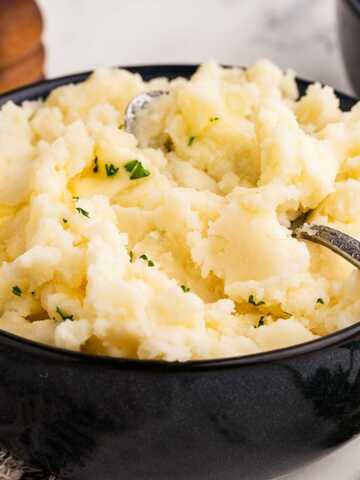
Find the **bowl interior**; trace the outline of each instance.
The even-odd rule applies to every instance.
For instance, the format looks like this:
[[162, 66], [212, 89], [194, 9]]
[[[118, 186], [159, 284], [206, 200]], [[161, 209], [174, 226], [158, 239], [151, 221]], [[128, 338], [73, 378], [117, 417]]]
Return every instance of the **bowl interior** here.
[[[356, 324], [321, 338], [293, 346], [266, 352], [237, 357], [203, 360], [194, 360], [183, 362], [169, 362], [162, 360], [146, 360], [130, 359], [88, 354], [72, 351], [35, 342], [4, 331], [0, 331], [0, 342], [16, 347], [20, 347], [27, 350], [36, 350], [41, 356], [50, 357], [54, 355], [81, 362], [95, 361], [108, 363], [116, 365], [130, 365], [137, 368], [163, 368], [176, 369], [224, 367], [246, 365], [274, 361], [281, 359], [305, 354], [318, 349], [342, 342], [350, 337], [360, 334], [360, 324]], [[42, 81], [14, 90], [0, 96], [0, 109], [7, 101], [12, 101], [17, 104], [27, 101], [42, 99], [47, 97], [51, 91], [60, 86], [79, 83], [85, 80], [93, 72], [88, 71]], [[192, 64], [170, 64], [168, 65], [150, 65], [122, 67], [134, 73], [139, 73], [145, 81], [161, 76], [173, 79], [180, 76], [188, 78], [196, 71], [198, 65]], [[357, 101], [354, 97], [335, 91], [343, 111], [349, 111]], [[300, 94], [304, 94], [308, 86], [313, 82], [298, 78], [296, 78]], [[360, 14], [360, 0], [349, 0], [357, 4]]]

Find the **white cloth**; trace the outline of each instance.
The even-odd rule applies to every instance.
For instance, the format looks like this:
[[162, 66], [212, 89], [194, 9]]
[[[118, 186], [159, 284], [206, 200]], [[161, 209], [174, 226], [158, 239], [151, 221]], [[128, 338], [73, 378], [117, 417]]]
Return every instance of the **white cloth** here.
[[45, 474], [42, 471], [25, 466], [23, 462], [15, 460], [7, 451], [0, 451], [0, 480], [61, 480], [52, 475], [49, 476]]

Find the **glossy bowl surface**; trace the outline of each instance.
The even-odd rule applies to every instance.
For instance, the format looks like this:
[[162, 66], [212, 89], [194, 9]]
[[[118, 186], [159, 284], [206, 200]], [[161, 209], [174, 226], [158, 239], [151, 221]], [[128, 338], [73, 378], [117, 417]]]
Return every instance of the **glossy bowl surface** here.
[[[178, 363], [131, 360], [91, 356], [41, 345], [0, 331], [0, 441], [2, 445], [27, 463], [58, 475], [63, 480], [235, 480], [263, 480], [277, 477], [327, 454], [360, 433], [360, 325], [356, 325], [318, 340], [286, 349], [238, 358]], [[88, 76], [89, 72], [43, 82], [0, 96], [0, 105], [9, 100], [20, 102], [45, 96], [57, 86], [82, 81]], [[163, 75], [171, 78], [191, 75], [197, 67], [192, 65], [130, 67], [147, 79]], [[342, 108], [348, 110], [356, 101], [350, 97], [339, 93]], [[298, 80], [301, 93], [306, 89], [308, 82]]]
[[353, 87], [358, 96], [360, 96], [360, 0], [337, 0], [337, 6], [338, 28], [341, 48], [347, 72]]

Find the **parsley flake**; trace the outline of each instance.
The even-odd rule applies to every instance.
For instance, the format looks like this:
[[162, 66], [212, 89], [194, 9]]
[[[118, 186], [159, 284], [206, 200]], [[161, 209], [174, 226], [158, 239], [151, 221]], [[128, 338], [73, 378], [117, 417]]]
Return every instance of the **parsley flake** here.
[[71, 197], [76, 201], [80, 199], [78, 198], [80, 197], [76, 196]]
[[22, 290], [17, 286], [13, 286], [12, 289], [12, 293], [17, 296], [21, 296], [22, 294]]
[[194, 136], [190, 136], [188, 140], [188, 144], [187, 144], [189, 147], [192, 146], [193, 142], [194, 142], [196, 137]]
[[322, 298], [318, 298], [316, 301], [316, 303], [320, 304], [324, 304], [325, 303], [323, 299]]
[[63, 321], [68, 320], [69, 320], [73, 321], [74, 319], [73, 315], [71, 315], [65, 314], [57, 305], [56, 310], [56, 311], [59, 315]]
[[133, 180], [142, 178], [146, 177], [150, 175], [149, 171], [145, 169], [140, 161], [135, 159], [130, 161], [124, 165], [125, 170], [130, 173], [130, 180]]
[[125, 127], [124, 123], [121, 124], [117, 127], [121, 130], [124, 129], [124, 125]]
[[256, 324], [255, 328], [258, 328], [264, 325], [265, 325], [265, 320], [264, 322], [265, 316], [261, 316], [259, 320], [257, 326]]
[[76, 209], [78, 212], [79, 213], [88, 218], [89, 218], [89, 212], [88, 212], [82, 208], [78, 207], [76, 207]]
[[219, 121], [219, 117], [217, 116], [213, 116], [215, 117], [210, 117], [209, 121], [212, 123]]
[[66, 223], [64, 224], [68, 223], [68, 220], [66, 218], [64, 218], [62, 219], [63, 223]]
[[99, 171], [98, 161], [98, 157], [95, 157], [94, 161], [93, 172], [96, 173]]
[[149, 267], [153, 267], [155, 264], [152, 260], [148, 258], [146, 254], [142, 254], [139, 258], [147, 262], [147, 263]]
[[115, 167], [111, 162], [110, 166], [109, 164], [105, 164], [106, 175], [109, 177], [112, 176], [116, 175], [119, 169], [119, 167]]
[[130, 263], [132, 263], [134, 258], [134, 254], [133, 251], [129, 251]]
[[181, 285], [181, 289], [182, 289], [184, 293], [186, 293], [190, 291], [190, 288], [184, 285]]
[[255, 306], [259, 306], [265, 304], [265, 302], [263, 301], [256, 302], [255, 298], [253, 294], [251, 294], [248, 299], [248, 303], [249, 303]]

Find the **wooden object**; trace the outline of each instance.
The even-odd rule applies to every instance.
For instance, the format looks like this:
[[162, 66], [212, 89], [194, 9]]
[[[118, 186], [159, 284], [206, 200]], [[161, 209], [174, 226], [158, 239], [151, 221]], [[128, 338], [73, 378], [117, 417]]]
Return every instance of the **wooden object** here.
[[36, 0], [0, 0], [0, 93], [20, 86], [24, 84], [36, 81], [43, 77], [43, 73], [45, 57], [45, 51], [41, 41], [41, 37], [43, 29], [43, 23], [41, 13], [35, 1]]

